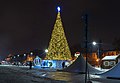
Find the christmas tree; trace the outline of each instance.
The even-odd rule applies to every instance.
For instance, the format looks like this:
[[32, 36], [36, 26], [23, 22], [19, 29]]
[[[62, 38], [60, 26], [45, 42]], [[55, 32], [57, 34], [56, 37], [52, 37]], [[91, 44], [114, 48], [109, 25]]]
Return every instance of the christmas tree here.
[[54, 28], [52, 32], [51, 39], [49, 45], [47, 54], [45, 59], [50, 60], [71, 60], [71, 53], [66, 39], [63, 27], [60, 15], [60, 7], [56, 8], [58, 9], [58, 12], [55, 24], [54, 23]]

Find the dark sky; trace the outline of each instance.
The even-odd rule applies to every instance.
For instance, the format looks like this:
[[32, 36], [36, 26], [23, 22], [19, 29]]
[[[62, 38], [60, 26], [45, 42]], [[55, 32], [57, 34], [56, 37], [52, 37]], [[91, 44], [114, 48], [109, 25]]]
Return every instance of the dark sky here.
[[11, 53], [13, 54], [22, 53], [35, 49], [44, 49], [48, 47], [48, 43], [49, 43], [55, 20], [57, 12], [56, 8], [58, 4], [60, 7], [61, 5], [61, 17], [63, 22], [64, 28], [69, 45], [70, 46], [74, 46], [72, 45], [79, 44], [83, 39], [84, 33], [82, 15], [87, 12], [88, 16], [89, 26], [89, 37], [93, 40], [98, 41], [100, 38], [104, 44], [111, 44], [116, 37], [120, 37], [119, 33], [120, 33], [120, 5], [119, 6], [120, 1], [118, 0], [4, 0], [4, 2], [0, 0], [0, 57], [5, 56]]

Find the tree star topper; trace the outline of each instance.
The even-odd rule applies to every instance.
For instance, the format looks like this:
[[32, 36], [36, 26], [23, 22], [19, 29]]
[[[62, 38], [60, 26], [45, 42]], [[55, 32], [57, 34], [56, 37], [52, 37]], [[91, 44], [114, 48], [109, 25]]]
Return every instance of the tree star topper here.
[[60, 7], [57, 7], [58, 12], [60, 12]]

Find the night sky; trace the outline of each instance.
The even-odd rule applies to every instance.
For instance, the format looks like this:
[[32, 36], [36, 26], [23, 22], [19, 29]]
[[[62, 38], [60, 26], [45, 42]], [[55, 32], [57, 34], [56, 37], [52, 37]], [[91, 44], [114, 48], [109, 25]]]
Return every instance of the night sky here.
[[4, 56], [6, 56], [11, 53], [12, 54], [18, 54], [22, 53], [27, 52], [34, 49], [46, 49], [48, 46], [55, 21], [57, 12], [56, 7], [59, 5], [61, 8], [61, 16], [66, 36], [70, 47], [76, 45], [76, 44], [80, 44], [83, 39], [84, 33], [84, 29], [82, 16], [86, 13], [88, 14], [88, 20], [89, 36], [91, 40], [96, 40], [94, 41], [102, 40], [102, 42], [106, 44], [110, 44], [113, 42], [114, 38], [116, 38], [120, 37], [119, 32], [120, 34], [120, 4], [119, 6], [120, 1], [118, 0], [4, 0], [4, 2], [0, 0], [0, 54], [1, 58]]

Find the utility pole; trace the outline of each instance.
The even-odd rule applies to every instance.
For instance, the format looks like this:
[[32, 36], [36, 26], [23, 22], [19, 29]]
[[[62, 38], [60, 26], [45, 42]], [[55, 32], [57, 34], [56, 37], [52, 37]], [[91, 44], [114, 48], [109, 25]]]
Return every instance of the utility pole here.
[[86, 55], [86, 61], [85, 74], [85, 83], [87, 83], [87, 79], [88, 69], [88, 63], [87, 65], [88, 59], [87, 55], [88, 53], [88, 15], [86, 13], [84, 17], [85, 17], [85, 49], [86, 53], [85, 51]]
[[85, 17], [84, 21], [85, 19], [85, 49], [86, 57], [86, 61], [85, 74], [85, 83], [92, 83], [92, 81], [90, 81], [89, 74], [88, 63], [87, 65], [88, 61], [88, 15], [86, 13], [84, 17]]

